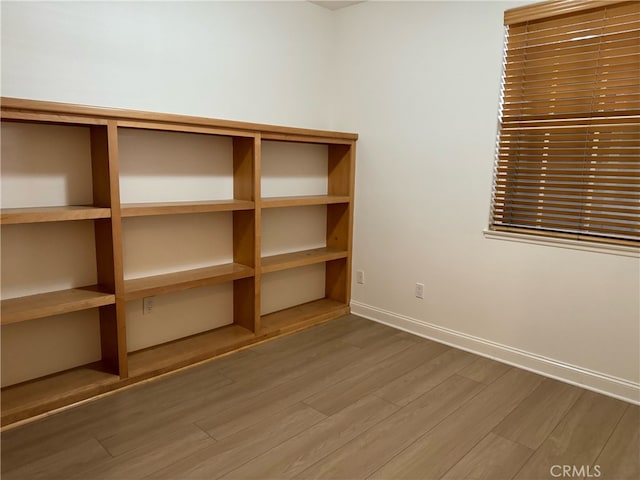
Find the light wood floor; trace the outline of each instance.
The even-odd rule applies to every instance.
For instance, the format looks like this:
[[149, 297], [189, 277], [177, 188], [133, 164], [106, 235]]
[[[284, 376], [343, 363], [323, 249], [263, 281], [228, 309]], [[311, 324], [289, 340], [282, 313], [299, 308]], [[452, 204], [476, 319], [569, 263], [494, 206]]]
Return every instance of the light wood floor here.
[[95, 401], [2, 433], [2, 479], [130, 480], [137, 479], [312, 479], [553, 479], [565, 465], [579, 469], [571, 478], [640, 479], [640, 408], [420, 338], [353, 316], [349, 316], [212, 362], [208, 364]]

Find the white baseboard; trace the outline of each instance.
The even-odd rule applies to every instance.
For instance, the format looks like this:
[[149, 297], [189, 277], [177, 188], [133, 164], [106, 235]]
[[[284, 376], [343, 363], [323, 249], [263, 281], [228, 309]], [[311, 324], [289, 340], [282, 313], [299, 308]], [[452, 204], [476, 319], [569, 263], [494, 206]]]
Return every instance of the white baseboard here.
[[640, 405], [640, 384], [548, 358], [443, 327], [351, 300], [351, 313], [404, 331], [486, 357], [551, 378], [587, 389], [631, 403]]

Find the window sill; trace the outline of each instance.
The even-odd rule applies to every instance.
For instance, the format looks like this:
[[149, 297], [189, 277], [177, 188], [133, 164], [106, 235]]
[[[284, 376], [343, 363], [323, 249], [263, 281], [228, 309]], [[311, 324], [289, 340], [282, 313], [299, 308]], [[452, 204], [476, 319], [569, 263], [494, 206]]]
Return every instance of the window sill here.
[[501, 240], [564, 248], [598, 253], [640, 258], [640, 248], [636, 247], [620, 245], [606, 244], [561, 238], [543, 237], [518, 233], [488, 230], [483, 230], [484, 237], [490, 239]]

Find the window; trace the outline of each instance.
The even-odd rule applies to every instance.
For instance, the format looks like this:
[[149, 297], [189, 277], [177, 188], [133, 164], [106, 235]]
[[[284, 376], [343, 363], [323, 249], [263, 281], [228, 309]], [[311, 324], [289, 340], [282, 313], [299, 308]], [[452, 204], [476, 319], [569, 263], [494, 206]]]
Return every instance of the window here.
[[505, 12], [505, 51], [502, 80], [499, 129], [493, 187], [490, 229], [636, 246], [640, 245], [640, 2], [619, 2], [592, 0], [554, 1], [509, 10]]

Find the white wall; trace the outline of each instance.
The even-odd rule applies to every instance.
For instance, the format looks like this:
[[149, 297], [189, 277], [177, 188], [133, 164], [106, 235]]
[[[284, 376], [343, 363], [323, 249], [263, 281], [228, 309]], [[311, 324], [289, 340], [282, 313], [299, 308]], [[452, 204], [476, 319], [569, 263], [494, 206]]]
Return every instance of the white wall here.
[[[321, 128], [330, 127], [359, 132], [356, 198], [354, 268], [366, 271], [366, 285], [353, 285], [353, 311], [549, 374], [637, 400], [640, 377], [639, 314], [640, 267], [634, 258], [486, 239], [481, 234], [487, 224], [496, 123], [502, 40], [502, 12], [515, 2], [369, 2], [332, 12], [304, 2], [86, 3], [2, 3], [2, 95]], [[412, 290], [417, 280], [426, 284], [426, 299], [416, 300]], [[140, 317], [129, 333], [138, 339], [148, 319]], [[262, 290], [272, 290], [283, 280], [275, 275]], [[275, 180], [269, 187], [269, 195], [279, 195]], [[139, 316], [141, 308], [134, 306], [129, 316]]]
[[[2, 96], [187, 114], [325, 129], [329, 127], [332, 12], [305, 2], [147, 2], [129, 3], [55, 2], [21, 3], [2, 2]], [[127, 130], [120, 136], [121, 201], [126, 202], [180, 201], [230, 198], [233, 194], [231, 141], [220, 137]], [[2, 206], [17, 207], [90, 203], [92, 198], [88, 130], [83, 128], [7, 124], [2, 126]], [[96, 279], [92, 222], [4, 226], [2, 233], [2, 298], [6, 298], [92, 284]], [[228, 262], [232, 257], [232, 214], [225, 213], [124, 219], [123, 226], [125, 279]], [[97, 310], [90, 310], [2, 327], [2, 386], [100, 359], [100, 349]], [[232, 323], [232, 287], [226, 284], [158, 296], [151, 315], [143, 315], [141, 299], [127, 303], [127, 339], [129, 351]], [[262, 184], [265, 196], [326, 193], [326, 148], [271, 142], [263, 150], [264, 177]], [[266, 212], [263, 221], [264, 254], [270, 254], [325, 245], [325, 211], [319, 207]], [[324, 269], [313, 266], [263, 276], [263, 314], [324, 296]], [[294, 183], [282, 179], [294, 169]], [[278, 230], [288, 225], [287, 236]]]
[[2, 1], [2, 95], [15, 97], [205, 116], [255, 122], [326, 128], [329, 120], [329, 91], [325, 84], [332, 56], [330, 33], [333, 12], [305, 2], [8, 2]]
[[[366, 285], [353, 284], [353, 311], [473, 350], [628, 398], [640, 400], [640, 270], [638, 260], [633, 258], [483, 238], [482, 230], [487, 228], [496, 127], [502, 48], [502, 11], [515, 5], [511, 2], [367, 2], [336, 12], [337, 59], [334, 110], [334, 128], [359, 131], [356, 195], [354, 270], [365, 270]], [[425, 283], [425, 300], [414, 298], [415, 282]]]

